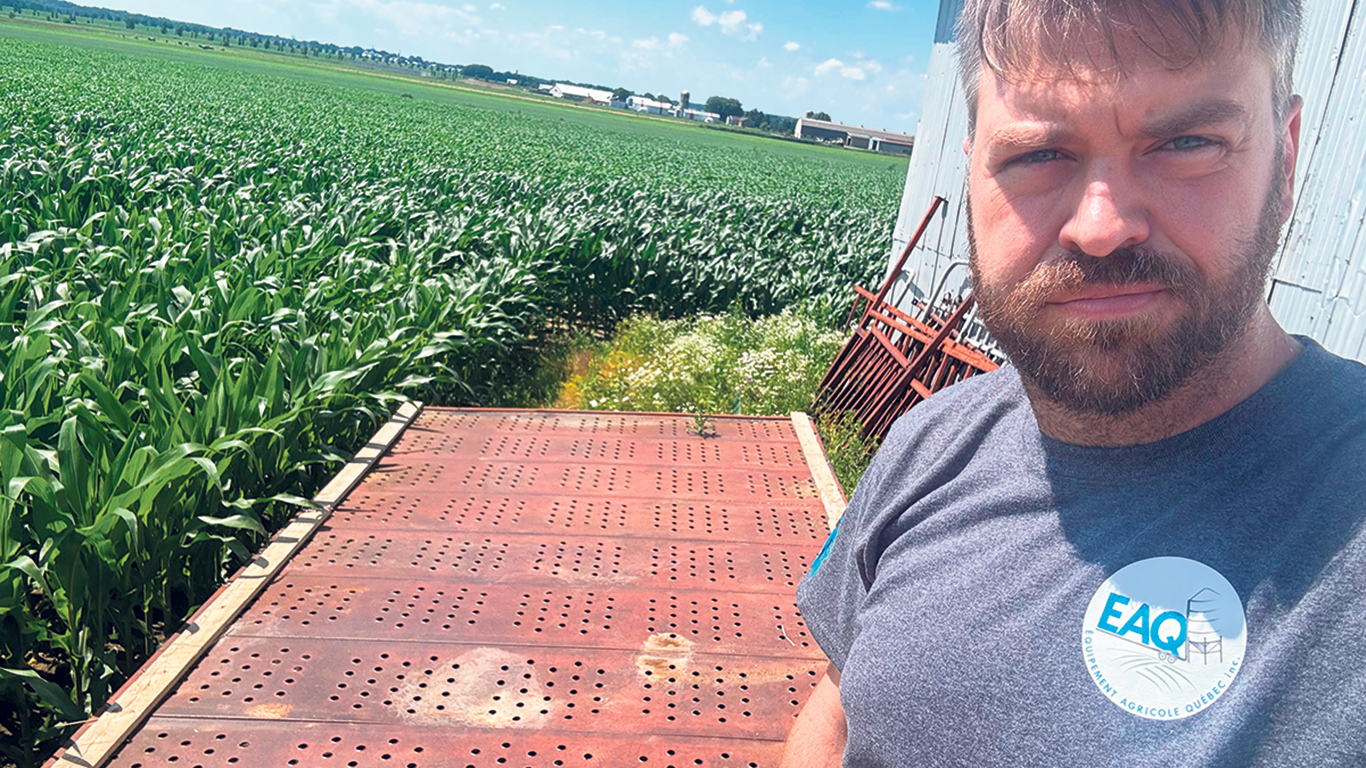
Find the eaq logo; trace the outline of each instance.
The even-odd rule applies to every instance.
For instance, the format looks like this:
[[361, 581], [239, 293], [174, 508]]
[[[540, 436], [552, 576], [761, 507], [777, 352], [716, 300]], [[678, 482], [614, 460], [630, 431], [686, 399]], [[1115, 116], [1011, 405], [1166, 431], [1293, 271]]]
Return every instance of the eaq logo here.
[[1185, 718], [1204, 710], [1227, 691], [1241, 667], [1246, 643], [1246, 626], [1242, 603], [1232, 585], [1217, 571], [1197, 561], [1176, 557], [1159, 557], [1138, 561], [1119, 570], [1101, 585], [1089, 603], [1082, 629], [1082, 652], [1088, 672], [1102, 693], [1118, 706], [1143, 718], [1166, 720]]

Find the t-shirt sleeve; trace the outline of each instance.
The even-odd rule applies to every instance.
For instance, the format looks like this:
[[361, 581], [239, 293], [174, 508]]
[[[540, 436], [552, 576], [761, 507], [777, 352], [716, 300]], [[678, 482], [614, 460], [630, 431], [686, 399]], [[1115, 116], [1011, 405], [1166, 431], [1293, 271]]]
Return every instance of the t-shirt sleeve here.
[[797, 588], [797, 605], [810, 633], [833, 664], [841, 670], [859, 633], [859, 617], [877, 577], [884, 546], [922, 522], [930, 512], [928, 508], [912, 511], [917, 502], [953, 475], [962, 457], [975, 451], [984, 430], [1001, 417], [998, 411], [1024, 399], [1022, 388], [1015, 400], [1008, 396], [1014, 391], [1009, 380], [990, 373], [958, 384], [916, 406], [894, 423], [852, 496], [847, 509]]
[[797, 605], [811, 634], [834, 665], [842, 670], [856, 634], [856, 622], [859, 611], [867, 597], [869, 585], [862, 560], [866, 555], [867, 524], [872, 517], [870, 489], [877, 486], [876, 472], [879, 468], [876, 461], [859, 485], [846, 510], [797, 589]]

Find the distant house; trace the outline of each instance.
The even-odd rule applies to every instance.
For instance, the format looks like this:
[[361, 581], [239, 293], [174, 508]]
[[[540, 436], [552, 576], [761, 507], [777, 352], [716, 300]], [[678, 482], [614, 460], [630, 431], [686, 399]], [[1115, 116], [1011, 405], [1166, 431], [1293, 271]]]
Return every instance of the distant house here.
[[587, 88], [564, 83], [555, 83], [550, 89], [550, 94], [558, 98], [574, 101], [606, 105], [610, 105], [612, 101], [612, 95], [609, 91]]
[[794, 132], [797, 137], [817, 140], [862, 149], [866, 149], [890, 154], [911, 155], [914, 147], [914, 136], [906, 134], [848, 125], [806, 117], [798, 119]]
[[507, 78], [506, 82], [510, 85], [515, 86], [519, 85], [519, 80], [515, 78]]

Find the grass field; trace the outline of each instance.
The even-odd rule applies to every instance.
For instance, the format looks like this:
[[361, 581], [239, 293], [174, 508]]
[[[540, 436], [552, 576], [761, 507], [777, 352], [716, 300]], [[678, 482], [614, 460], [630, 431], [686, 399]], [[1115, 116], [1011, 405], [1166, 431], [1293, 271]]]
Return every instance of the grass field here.
[[844, 313], [853, 283], [874, 281], [884, 269], [906, 161], [564, 104], [456, 84], [416, 81], [332, 63], [235, 49], [225, 52], [125, 37], [116, 30], [0, 18], [0, 340], [0, 755], [19, 765], [40, 764], [72, 723], [95, 709], [270, 531], [277, 530], [401, 398], [438, 403], [515, 403], [544, 338], [569, 329], [603, 330], [642, 312], [669, 319], [732, 311], [759, 318], [791, 307], [828, 322]]

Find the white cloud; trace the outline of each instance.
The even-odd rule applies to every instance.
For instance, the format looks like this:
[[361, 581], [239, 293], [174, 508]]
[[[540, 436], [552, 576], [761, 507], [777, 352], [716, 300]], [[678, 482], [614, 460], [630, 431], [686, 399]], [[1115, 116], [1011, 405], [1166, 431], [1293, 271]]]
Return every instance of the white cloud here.
[[725, 11], [720, 14], [718, 19], [724, 31], [728, 33], [732, 33], [737, 30], [743, 25], [747, 18], [746, 12], [742, 10], [735, 10], [731, 11]]
[[763, 24], [755, 22], [750, 23], [746, 12], [742, 10], [722, 11], [719, 15], [711, 12], [704, 6], [699, 5], [693, 11], [691, 15], [692, 20], [703, 27], [709, 27], [715, 24], [719, 24], [721, 31], [725, 34], [743, 41], [753, 41], [763, 32]]
[[[632, 41], [632, 47], [637, 49], [650, 51], [661, 50], [664, 46], [660, 39], [654, 35], [649, 38], [636, 40]], [[667, 43], [668, 47], [678, 47], [688, 42], [689, 38], [685, 35], [678, 33], [672, 33], [667, 36]]]
[[638, 71], [653, 71], [659, 60], [673, 58], [674, 50], [685, 44], [689, 38], [685, 35], [676, 32], [669, 34], [664, 41], [656, 36], [632, 41], [630, 50], [621, 51], [618, 72], [623, 74]]
[[861, 81], [866, 79], [866, 72], [861, 66], [847, 65], [839, 59], [831, 58], [816, 67], [814, 72], [816, 76], [823, 76], [836, 71], [843, 77], [850, 80]]
[[756, 65], [761, 68], [767, 68], [771, 66], [766, 56], [763, 56]]
[[870, 0], [867, 5], [868, 8], [884, 11], [897, 11], [901, 8], [888, 0]]
[[489, 6], [489, 10], [505, 10], [505, 6], [500, 3], [495, 2]]
[[454, 7], [411, 0], [338, 0], [337, 5], [362, 13], [381, 23], [376, 26], [378, 36], [386, 35], [391, 31], [403, 37], [421, 38], [443, 30], [467, 25], [480, 26], [483, 22], [474, 12], [475, 6]]
[[815, 76], [822, 76], [833, 70], [844, 67], [843, 62], [835, 58], [831, 58], [816, 67], [815, 72]]
[[883, 66], [875, 60], [871, 60], [871, 59], [860, 63], [862, 67], [873, 74], [877, 74], [883, 72]]
[[783, 46], [785, 50], [791, 52], [795, 52], [801, 48], [800, 44], [793, 41], [789, 41]]
[[560, 25], [551, 25], [542, 32], [531, 32], [511, 33], [506, 35], [505, 39], [526, 49], [536, 51], [546, 56], [562, 60], [578, 59], [580, 52], [577, 48], [567, 46], [563, 40], [565, 28]]
[[743, 40], [753, 40], [762, 32], [763, 28], [762, 24], [756, 23], [747, 23], [747, 14], [742, 9], [720, 13], [719, 20], [723, 33], [737, 37]]

